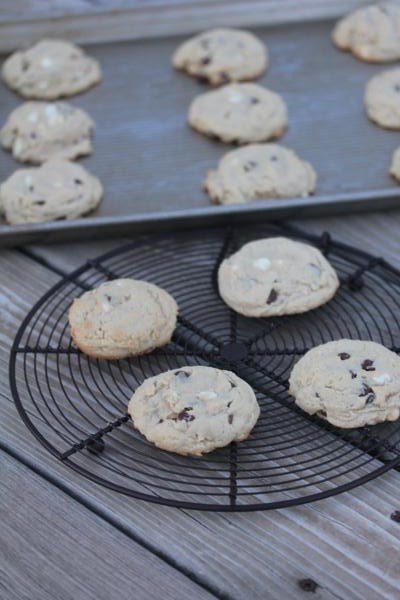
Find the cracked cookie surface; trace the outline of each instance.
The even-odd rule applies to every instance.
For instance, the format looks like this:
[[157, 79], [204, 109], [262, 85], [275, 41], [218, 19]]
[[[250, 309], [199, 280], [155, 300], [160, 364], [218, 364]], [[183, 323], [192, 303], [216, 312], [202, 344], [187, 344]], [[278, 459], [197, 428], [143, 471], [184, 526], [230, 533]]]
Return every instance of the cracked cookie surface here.
[[283, 237], [259, 239], [248, 243], [221, 263], [218, 273], [219, 292], [225, 303], [237, 312], [246, 316], [259, 317], [279, 316], [306, 312], [327, 302], [333, 297], [339, 285], [339, 281], [336, 272], [318, 249], [312, 246]]
[[233, 441], [239, 442], [247, 438], [259, 417], [260, 409], [253, 390], [247, 383], [231, 372], [203, 366], [186, 366], [165, 372], [144, 381], [134, 393], [128, 405], [128, 411], [132, 418], [134, 426], [151, 442], [161, 449], [185, 455], [201, 455], [228, 444]]
[[69, 320], [71, 331], [71, 336], [78, 348], [88, 355], [100, 358], [117, 359], [147, 353], [170, 342], [176, 324], [178, 308], [174, 298], [165, 290], [151, 283], [139, 280], [124, 278], [105, 282], [95, 289], [86, 292], [72, 303], [69, 312]]
[[243, 81], [257, 78], [264, 72], [268, 64], [268, 52], [266, 47], [258, 38], [248, 31], [224, 28], [219, 28], [206, 31], [189, 39], [181, 44], [176, 50], [172, 58], [173, 66], [177, 69], [185, 71], [190, 75], [198, 78], [205, 79], [214, 85], [236, 81]]
[[88, 213], [98, 206], [102, 195], [102, 187], [99, 179], [91, 174], [80, 165], [59, 159], [53, 159], [38, 167], [17, 170], [5, 181], [0, 186], [0, 202], [7, 222], [11, 224], [35, 223], [53, 220], [68, 219], [74, 219]]
[[222, 157], [216, 169], [210, 170], [203, 184], [203, 188], [208, 194], [212, 202], [223, 204], [230, 204], [243, 203], [260, 199], [276, 198], [305, 197], [314, 192], [317, 176], [311, 164], [303, 160], [292, 150], [277, 144], [252, 144], [241, 148], [233, 150]]
[[388, 62], [400, 59], [400, 6], [398, 2], [381, 2], [377, 4], [361, 8], [347, 15], [336, 24], [332, 34], [333, 43], [339, 48], [346, 51], [351, 51], [353, 55], [362, 60], [369, 62]]
[[0, 143], [6, 149], [19, 161], [40, 164], [52, 158], [59, 158], [72, 160], [80, 156], [89, 155], [92, 151], [91, 136], [94, 130], [94, 123], [90, 116], [83, 110], [65, 102], [52, 102], [30, 101], [21, 105], [11, 112], [5, 124], [0, 131]]
[[295, 397], [295, 403], [309, 414], [314, 414], [336, 426], [344, 428], [359, 427], [398, 419], [400, 412], [400, 357], [380, 344], [368, 341], [343, 339], [326, 343], [310, 350], [298, 361], [291, 372], [289, 393]]
[[189, 109], [188, 121], [192, 128], [210, 137], [215, 137], [226, 143], [237, 143], [241, 144], [253, 142], [265, 141], [272, 138], [278, 138], [284, 133], [288, 120], [286, 105], [280, 95], [257, 84], [251, 83], [237, 83], [227, 85], [215, 90], [197, 96], [192, 102]]
[[2, 69], [2, 78], [7, 85], [25, 98], [49, 100], [73, 95], [89, 88], [101, 80], [101, 71], [98, 62], [93, 58], [86, 55], [82, 49], [68, 41], [60, 40], [46, 39], [40, 41], [27, 50], [21, 50], [14, 53], [4, 62]]

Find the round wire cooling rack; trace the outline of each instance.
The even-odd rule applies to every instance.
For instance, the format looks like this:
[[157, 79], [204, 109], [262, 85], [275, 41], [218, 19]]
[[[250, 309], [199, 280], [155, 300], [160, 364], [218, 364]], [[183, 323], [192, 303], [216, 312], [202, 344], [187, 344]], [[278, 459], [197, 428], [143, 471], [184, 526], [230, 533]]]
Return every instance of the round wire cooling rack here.
[[[309, 349], [321, 343], [340, 338], [369, 339], [381, 343], [395, 351], [400, 352], [400, 272], [381, 259], [333, 241], [327, 233], [318, 238], [287, 227], [270, 225], [230, 229], [216, 229], [141, 237], [94, 260], [90, 260], [51, 288], [31, 310], [20, 327], [11, 350], [10, 367], [11, 390], [20, 415], [29, 429], [50, 452], [65, 464], [97, 483], [134, 497], [166, 505], [207, 510], [249, 510], [274, 508], [310, 502], [353, 488], [400, 464], [400, 421], [352, 430], [339, 429], [302, 412], [288, 395], [288, 378], [293, 364]], [[210, 365], [234, 371], [254, 388], [261, 408], [261, 416], [248, 440], [213, 452], [201, 458], [185, 457], [161, 451], [148, 442], [134, 429], [126, 412], [127, 403], [134, 389], [147, 377], [186, 365]], [[216, 283], [217, 267], [225, 257], [250, 240], [283, 234], [316, 245], [323, 251], [339, 274], [341, 285], [335, 297], [326, 305], [304, 314], [268, 319], [250, 319], [234, 313], [220, 300]], [[171, 343], [147, 355], [116, 361], [97, 360], [84, 355], [71, 342], [68, 325], [68, 308], [75, 297], [107, 280], [121, 277], [132, 277], [153, 282], [168, 290], [177, 300], [180, 310], [177, 327]]]

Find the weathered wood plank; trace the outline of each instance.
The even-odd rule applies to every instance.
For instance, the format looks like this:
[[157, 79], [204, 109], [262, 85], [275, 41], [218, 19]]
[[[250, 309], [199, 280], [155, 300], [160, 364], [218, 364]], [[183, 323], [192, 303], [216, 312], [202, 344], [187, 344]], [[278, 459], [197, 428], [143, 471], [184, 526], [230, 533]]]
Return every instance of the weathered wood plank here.
[[115, 1], [85, 2], [77, 0], [62, 2], [41, 4], [32, 0], [25, 2], [25, 10], [15, 9], [15, 4], [8, 0], [2, 7], [0, 14], [0, 51], [5, 52], [34, 41], [44, 36], [65, 37], [74, 41], [86, 43], [144, 38], [189, 33], [213, 26], [235, 26], [240, 27], [308, 20], [335, 18], [353, 9], [368, 3], [364, 0], [301, 0], [255, 0], [241, 1], [216, 0], [146, 1]]
[[[318, 235], [325, 231], [329, 231], [334, 239], [348, 244], [377, 256], [381, 256], [396, 266], [400, 268], [400, 211], [390, 211], [360, 215], [352, 215], [337, 217], [316, 218], [290, 222], [295, 226], [305, 231]], [[69, 244], [51, 245], [36, 244], [29, 247], [32, 252], [67, 272], [83, 264], [87, 258], [93, 258], [121, 245], [128, 240], [114, 238], [112, 240]]]
[[7, 352], [17, 323], [23, 314], [57, 276], [14, 252], [4, 252], [0, 259], [0, 280], [7, 276], [7, 289], [2, 290], [0, 372], [1, 439], [10, 451], [34, 466], [113, 522], [127, 530], [132, 536], [163, 554], [180, 567], [193, 573], [218, 593], [240, 600], [252, 591], [252, 598], [299, 598], [298, 580], [309, 576], [320, 585], [316, 598], [359, 598], [378, 597], [390, 599], [399, 597], [400, 585], [395, 558], [400, 549], [399, 525], [390, 520], [390, 513], [397, 508], [400, 473], [393, 472], [349, 493], [307, 506], [263, 513], [228, 515], [190, 512], [145, 504], [104, 489], [70, 471], [42, 449], [20, 421], [10, 400], [7, 382]]
[[88, 600], [107, 600], [116, 596], [121, 600], [131, 600], [134, 592], [134, 599], [163, 598], [174, 600], [192, 597], [207, 600], [215, 597], [73, 499], [19, 462], [0, 451], [0, 478], [3, 486], [0, 501], [0, 529], [1, 533], [0, 558], [0, 587], [4, 600], [20, 600], [25, 597], [34, 600], [74, 599], [83, 597]]

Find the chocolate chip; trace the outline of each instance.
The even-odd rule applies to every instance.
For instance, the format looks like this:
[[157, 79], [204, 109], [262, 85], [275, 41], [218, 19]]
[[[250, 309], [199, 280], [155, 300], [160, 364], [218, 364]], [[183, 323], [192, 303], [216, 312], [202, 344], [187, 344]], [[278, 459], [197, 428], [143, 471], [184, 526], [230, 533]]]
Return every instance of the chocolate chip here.
[[302, 579], [298, 580], [298, 584], [300, 588], [304, 591], [309, 592], [315, 592], [319, 586], [315, 581], [309, 578], [305, 578], [307, 579]]
[[233, 418], [234, 418], [232, 414], [231, 413], [228, 417], [228, 423], [231, 424], [232, 424], [233, 420]]
[[205, 57], [201, 59], [201, 63], [202, 65], [206, 65], [210, 64], [211, 60], [211, 58], [209, 57]]
[[177, 419], [177, 420], [182, 421], [189, 422], [194, 420], [195, 418], [195, 416], [188, 413], [190, 412], [187, 412], [194, 409], [191, 407], [186, 407], [178, 414]]
[[197, 82], [203, 85], [209, 83], [208, 78], [203, 76], [197, 76], [196, 78]]
[[315, 393], [315, 397], [320, 398], [320, 395], [317, 393]]
[[338, 356], [339, 356], [341, 360], [346, 360], [350, 358], [350, 355], [348, 353], [342, 352], [343, 353], [339, 353]]
[[35, 205], [41, 206], [46, 204], [46, 201], [44, 200], [37, 200], [32, 203]]
[[366, 405], [370, 404], [374, 401], [375, 397], [375, 394], [369, 394], [366, 399], [365, 404]]
[[158, 424], [160, 424], [164, 422], [164, 419], [160, 418], [158, 422]]
[[237, 385], [233, 382], [230, 380], [229, 381], [232, 389], [237, 387]]
[[112, 296], [110, 295], [106, 295], [106, 297], [107, 301], [111, 302], [112, 298]]
[[227, 403], [227, 407], [229, 408], [231, 406], [232, 402], [233, 401], [231, 401]]
[[316, 413], [319, 417], [324, 418], [326, 418], [327, 414], [327, 412], [323, 410], [321, 410]]
[[354, 371], [350, 370], [351, 378], [353, 379], [357, 377], [357, 375]]
[[250, 99], [250, 103], [253, 105], [257, 104], [261, 101], [259, 99], [255, 97], [251, 97]]
[[231, 81], [229, 76], [228, 74], [224, 72], [220, 72], [219, 74], [222, 82], [230, 83], [229, 82]]
[[278, 292], [273, 288], [272, 288], [267, 300], [266, 304], [271, 304], [277, 300], [278, 296]]
[[373, 361], [369, 359], [365, 359], [362, 363], [361, 366], [363, 370], [368, 371], [375, 371], [375, 367], [371, 366], [373, 365]]
[[256, 167], [258, 163], [254, 161], [248, 161], [243, 167], [244, 171], [247, 172], [252, 170]]
[[25, 60], [23, 60], [21, 65], [22, 69], [22, 71], [26, 71], [28, 70], [30, 65], [29, 61]]
[[375, 394], [372, 388], [365, 383], [363, 383], [359, 394], [359, 397], [363, 397], [368, 395], [371, 394], [375, 399]]
[[79, 179], [74, 179], [74, 183], [78, 185], [82, 185], [83, 183], [83, 181]]
[[177, 376], [181, 378], [186, 378], [190, 377], [190, 373], [182, 370], [180, 370], [175, 372], [175, 376]]
[[400, 523], [400, 511], [396, 510], [395, 511], [391, 513], [390, 518], [395, 522]]
[[34, 186], [32, 185], [30, 185], [28, 189], [29, 189], [29, 191], [33, 192], [34, 190]]

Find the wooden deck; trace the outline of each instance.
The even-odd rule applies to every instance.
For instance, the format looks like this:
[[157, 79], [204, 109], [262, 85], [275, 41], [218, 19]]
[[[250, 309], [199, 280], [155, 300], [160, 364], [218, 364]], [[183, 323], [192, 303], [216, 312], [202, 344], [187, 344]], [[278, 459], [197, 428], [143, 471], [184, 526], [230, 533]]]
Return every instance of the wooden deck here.
[[[312, 597], [324, 599], [398, 599], [400, 592], [399, 562], [400, 542], [400, 525], [389, 517], [399, 507], [400, 472], [393, 471], [350, 492], [312, 504], [293, 508], [247, 514], [202, 513], [157, 506], [122, 496], [92, 483], [62, 465], [41, 447], [22, 423], [11, 400], [8, 382], [8, 359], [10, 346], [17, 327], [33, 303], [65, 272], [122, 241], [112, 241], [56, 246], [37, 246], [0, 252], [0, 337], [0, 366], [1, 528], [0, 587], [8, 599], [126, 598], [173, 598], [288, 599], [301, 598], [308, 593], [299, 587], [299, 581], [310, 578], [319, 585]], [[400, 268], [400, 210], [390, 213], [320, 219], [295, 223], [311, 232], [330, 231], [334, 237], [384, 257]]]
[[[8, 381], [9, 351], [17, 329], [29, 309], [61, 276], [86, 261], [124, 242], [120, 239], [114, 240], [0, 250], [0, 598], [7, 600], [159, 600], [217, 599], [234, 600], [296, 600], [309, 597], [318, 600], [397, 600], [400, 596], [400, 523], [390, 518], [400, 507], [400, 472], [392, 471], [347, 493], [303, 506], [244, 514], [198, 512], [154, 505], [130, 498], [94, 484], [63, 465], [41, 447], [22, 422], [13, 404]], [[285, 9], [295, 18], [297, 10], [314, 18], [323, 3], [326, 16], [336, 16], [349, 8], [366, 3], [356, 0], [307, 0], [301, 4], [292, 0], [230, 2], [231, 11], [227, 13], [227, 1], [191, 0], [70, 0], [63, 2], [2, 0], [0, 11], [0, 50], [7, 50], [46, 33], [67, 31], [73, 39], [89, 41], [103, 39], [106, 28], [111, 39], [157, 34], [200, 27], [210, 22], [210, 8], [229, 25], [255, 23], [248, 5], [269, 12], [270, 22], [279, 22]], [[298, 221], [292, 224], [314, 233], [330, 232], [333, 237], [384, 258], [400, 269], [400, 204], [398, 211]], [[99, 27], [87, 26], [94, 14]]]

